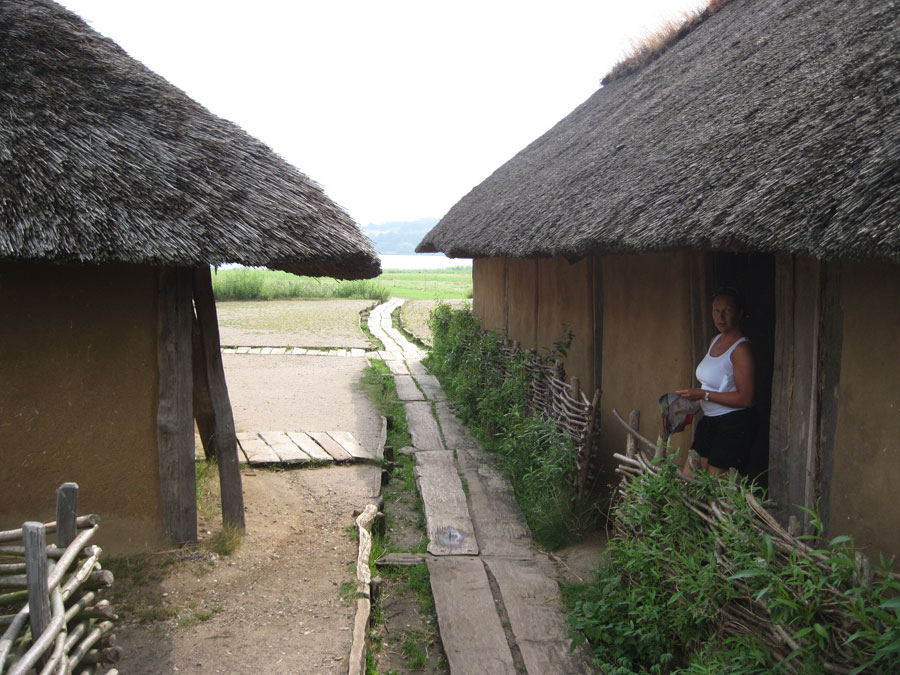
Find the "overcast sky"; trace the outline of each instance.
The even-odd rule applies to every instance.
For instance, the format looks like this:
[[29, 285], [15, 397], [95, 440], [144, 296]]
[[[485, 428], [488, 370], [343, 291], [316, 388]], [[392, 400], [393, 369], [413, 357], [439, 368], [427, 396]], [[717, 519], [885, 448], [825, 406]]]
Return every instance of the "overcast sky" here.
[[220, 116], [240, 125], [316, 181], [362, 225], [440, 216], [481, 180], [593, 93], [602, 77], [629, 47], [629, 39], [642, 35], [682, 11], [705, 4], [702, 0], [595, 0], [495, 1], [287, 0], [65, 0], [61, 3], [87, 20], [94, 29], [118, 42], [130, 54]]

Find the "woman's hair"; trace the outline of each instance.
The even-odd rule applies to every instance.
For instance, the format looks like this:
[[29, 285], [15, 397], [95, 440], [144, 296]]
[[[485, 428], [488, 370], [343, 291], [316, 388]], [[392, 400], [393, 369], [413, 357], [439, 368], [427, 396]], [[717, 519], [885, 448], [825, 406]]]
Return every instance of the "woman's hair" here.
[[713, 300], [719, 297], [728, 297], [733, 300], [738, 310], [743, 311], [745, 308], [744, 296], [736, 286], [727, 284], [719, 285], [713, 294]]

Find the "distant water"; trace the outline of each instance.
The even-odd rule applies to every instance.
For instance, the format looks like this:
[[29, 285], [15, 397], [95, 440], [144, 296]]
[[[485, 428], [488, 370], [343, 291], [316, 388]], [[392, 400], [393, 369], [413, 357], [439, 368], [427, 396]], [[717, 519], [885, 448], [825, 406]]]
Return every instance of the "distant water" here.
[[378, 254], [383, 269], [418, 270], [441, 269], [450, 267], [471, 266], [473, 260], [465, 258], [449, 258], [442, 254], [424, 254], [402, 255]]

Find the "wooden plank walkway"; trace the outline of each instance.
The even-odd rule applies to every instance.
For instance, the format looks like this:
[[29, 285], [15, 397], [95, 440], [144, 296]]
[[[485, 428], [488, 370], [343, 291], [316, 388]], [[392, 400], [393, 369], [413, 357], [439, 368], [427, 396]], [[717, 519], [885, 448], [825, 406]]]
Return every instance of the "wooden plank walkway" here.
[[517, 672], [503, 627], [495, 606], [486, 572], [480, 557], [453, 556], [430, 558], [428, 564], [441, 638], [452, 673], [471, 675], [512, 675]]
[[342, 463], [352, 461], [375, 461], [375, 455], [359, 443], [352, 433], [344, 431], [314, 432], [281, 431], [265, 431], [256, 433], [245, 432], [236, 434], [239, 447], [239, 463], [255, 466], [276, 465], [301, 466], [316, 462]]
[[414, 379], [409, 375], [395, 375], [394, 381], [398, 397], [401, 401], [423, 401], [425, 397], [416, 385]]
[[438, 425], [432, 411], [431, 403], [423, 401], [412, 401], [404, 403], [408, 424], [414, 447], [420, 450], [444, 450]]
[[415, 462], [414, 473], [423, 504], [426, 518], [426, 526], [429, 543], [427, 549], [432, 555], [474, 555], [478, 553], [478, 547], [463, 488], [451, 453], [444, 450], [426, 452], [424, 451], [415, 453]]

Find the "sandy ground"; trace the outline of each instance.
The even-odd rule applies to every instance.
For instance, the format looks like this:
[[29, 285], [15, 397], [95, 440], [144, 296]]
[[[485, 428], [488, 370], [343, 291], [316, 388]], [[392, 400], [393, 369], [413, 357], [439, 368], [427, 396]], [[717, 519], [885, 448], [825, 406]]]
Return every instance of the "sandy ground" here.
[[[380, 491], [380, 468], [368, 464], [284, 471], [261, 469], [242, 472], [248, 536], [233, 555], [221, 558], [202, 549], [185, 560], [165, 568], [158, 578], [133, 584], [126, 577], [116, 582], [116, 591], [125, 596], [114, 605], [137, 601], [132, 608], [122, 607], [123, 624], [115, 630], [124, 656], [118, 667], [122, 673], [346, 673], [355, 605], [346, 589], [353, 579], [357, 545], [348, 532], [354, 525], [353, 513], [375, 499]], [[351, 431], [364, 446], [372, 448], [378, 441], [381, 419], [370, 400], [355, 387], [367, 364], [366, 359], [348, 357], [226, 354], [224, 362], [237, 431]], [[219, 528], [219, 523], [201, 523], [201, 534]]]
[[365, 308], [373, 306], [374, 302], [367, 300], [322, 300], [229, 301], [216, 303], [220, 327], [220, 338], [222, 346], [268, 346], [369, 348], [370, 344], [358, 325], [359, 312]]

